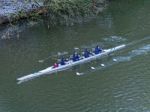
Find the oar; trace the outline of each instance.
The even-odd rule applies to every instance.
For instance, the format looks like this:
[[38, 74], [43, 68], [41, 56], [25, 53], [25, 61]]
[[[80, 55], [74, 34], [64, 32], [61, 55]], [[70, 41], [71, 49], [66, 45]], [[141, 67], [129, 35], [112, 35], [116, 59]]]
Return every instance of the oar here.
[[93, 70], [97, 69], [95, 67], [91, 67], [92, 71]]
[[76, 72], [76, 76], [77, 74], [79, 76], [85, 74], [83, 73]]
[[116, 62], [117, 62], [117, 59], [114, 58], [113, 61]]
[[79, 48], [78, 47], [74, 47], [74, 50], [79, 50]]
[[106, 64], [101, 64], [102, 67], [106, 66], [104, 65]]
[[52, 57], [52, 58], [57, 59], [57, 56], [62, 56], [68, 54], [68, 52], [61, 53], [59, 52], [58, 51], [57, 55], [53, 56], [51, 55], [44, 59], [38, 60], [39, 63], [42, 63]]
[[49, 56], [48, 57], [44, 59], [38, 60], [39, 63], [42, 63], [51, 57], [51, 55]]

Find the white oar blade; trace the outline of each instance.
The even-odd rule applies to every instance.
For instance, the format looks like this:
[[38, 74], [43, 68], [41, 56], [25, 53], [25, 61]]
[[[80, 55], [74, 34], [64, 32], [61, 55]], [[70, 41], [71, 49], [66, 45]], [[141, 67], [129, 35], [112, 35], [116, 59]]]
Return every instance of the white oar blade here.
[[104, 65], [106, 64], [101, 64], [102, 67], [106, 66]]
[[79, 50], [79, 48], [77, 47], [73, 48], [76, 50]]
[[118, 60], [114, 58], [113, 61], [116, 62]]
[[76, 75], [81, 76], [79, 75], [83, 75], [83, 73], [76, 72]]
[[67, 52], [58, 52], [57, 55], [60, 56], [67, 55], [69, 53]]
[[95, 67], [91, 67], [92, 71], [93, 70], [97, 69]]
[[39, 63], [43, 63], [45, 61], [43, 60], [38, 60]]

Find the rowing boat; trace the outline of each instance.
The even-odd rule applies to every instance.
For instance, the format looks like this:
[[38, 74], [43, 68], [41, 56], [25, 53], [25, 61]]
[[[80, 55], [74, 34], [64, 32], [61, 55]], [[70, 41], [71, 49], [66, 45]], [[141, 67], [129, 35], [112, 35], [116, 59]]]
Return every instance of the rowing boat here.
[[84, 63], [94, 60], [98, 58], [101, 58], [111, 53], [121, 49], [125, 47], [126, 45], [124, 44], [122, 45], [120, 45], [113, 48], [103, 50], [102, 53], [96, 54], [94, 54], [87, 58], [83, 58], [83, 57], [78, 61], [73, 62], [72, 60], [68, 61], [67, 61], [65, 65], [62, 65], [58, 64], [60, 65], [56, 68], [55, 68], [52, 66], [49, 67], [45, 69], [32, 74], [27, 75], [19, 78], [17, 78], [18, 82], [18, 84], [19, 84], [26, 81], [30, 80], [43, 75], [56, 73], [57, 72], [62, 71], [68, 69], [73, 66]]

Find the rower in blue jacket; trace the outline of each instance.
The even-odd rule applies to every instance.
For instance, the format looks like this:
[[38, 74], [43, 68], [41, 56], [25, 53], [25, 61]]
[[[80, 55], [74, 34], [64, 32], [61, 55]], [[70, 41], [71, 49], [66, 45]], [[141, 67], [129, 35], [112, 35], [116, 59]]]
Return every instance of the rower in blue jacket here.
[[65, 60], [62, 56], [60, 63], [61, 65], [65, 65]]
[[90, 53], [86, 48], [83, 53], [83, 55], [86, 59], [87, 58], [90, 56]]
[[75, 52], [72, 57], [73, 62], [74, 61], [76, 61], [80, 60], [80, 57], [78, 53], [76, 52]]
[[97, 45], [95, 48], [94, 53], [97, 54], [101, 53], [102, 52], [102, 48], [101, 48]]

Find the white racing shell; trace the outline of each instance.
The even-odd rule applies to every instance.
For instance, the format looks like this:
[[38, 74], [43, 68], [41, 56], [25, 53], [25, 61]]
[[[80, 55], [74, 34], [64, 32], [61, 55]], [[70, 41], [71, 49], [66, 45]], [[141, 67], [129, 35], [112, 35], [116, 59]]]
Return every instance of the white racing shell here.
[[84, 63], [94, 60], [98, 58], [100, 58], [111, 53], [121, 49], [125, 47], [127, 45], [122, 44], [124, 45], [116, 46], [116, 47], [104, 50], [103, 51], [103, 52], [99, 54], [95, 54], [87, 58], [83, 58], [78, 61], [73, 62], [72, 60], [71, 60], [65, 63], [67, 64], [63, 65], [59, 65], [59, 67], [55, 68], [52, 67], [54, 66], [49, 67], [45, 69], [32, 74], [27, 75], [19, 78], [17, 78], [18, 82], [18, 84], [19, 84], [26, 81], [30, 80], [43, 75], [55, 73], [59, 71], [62, 71], [67, 69], [73, 66]]

